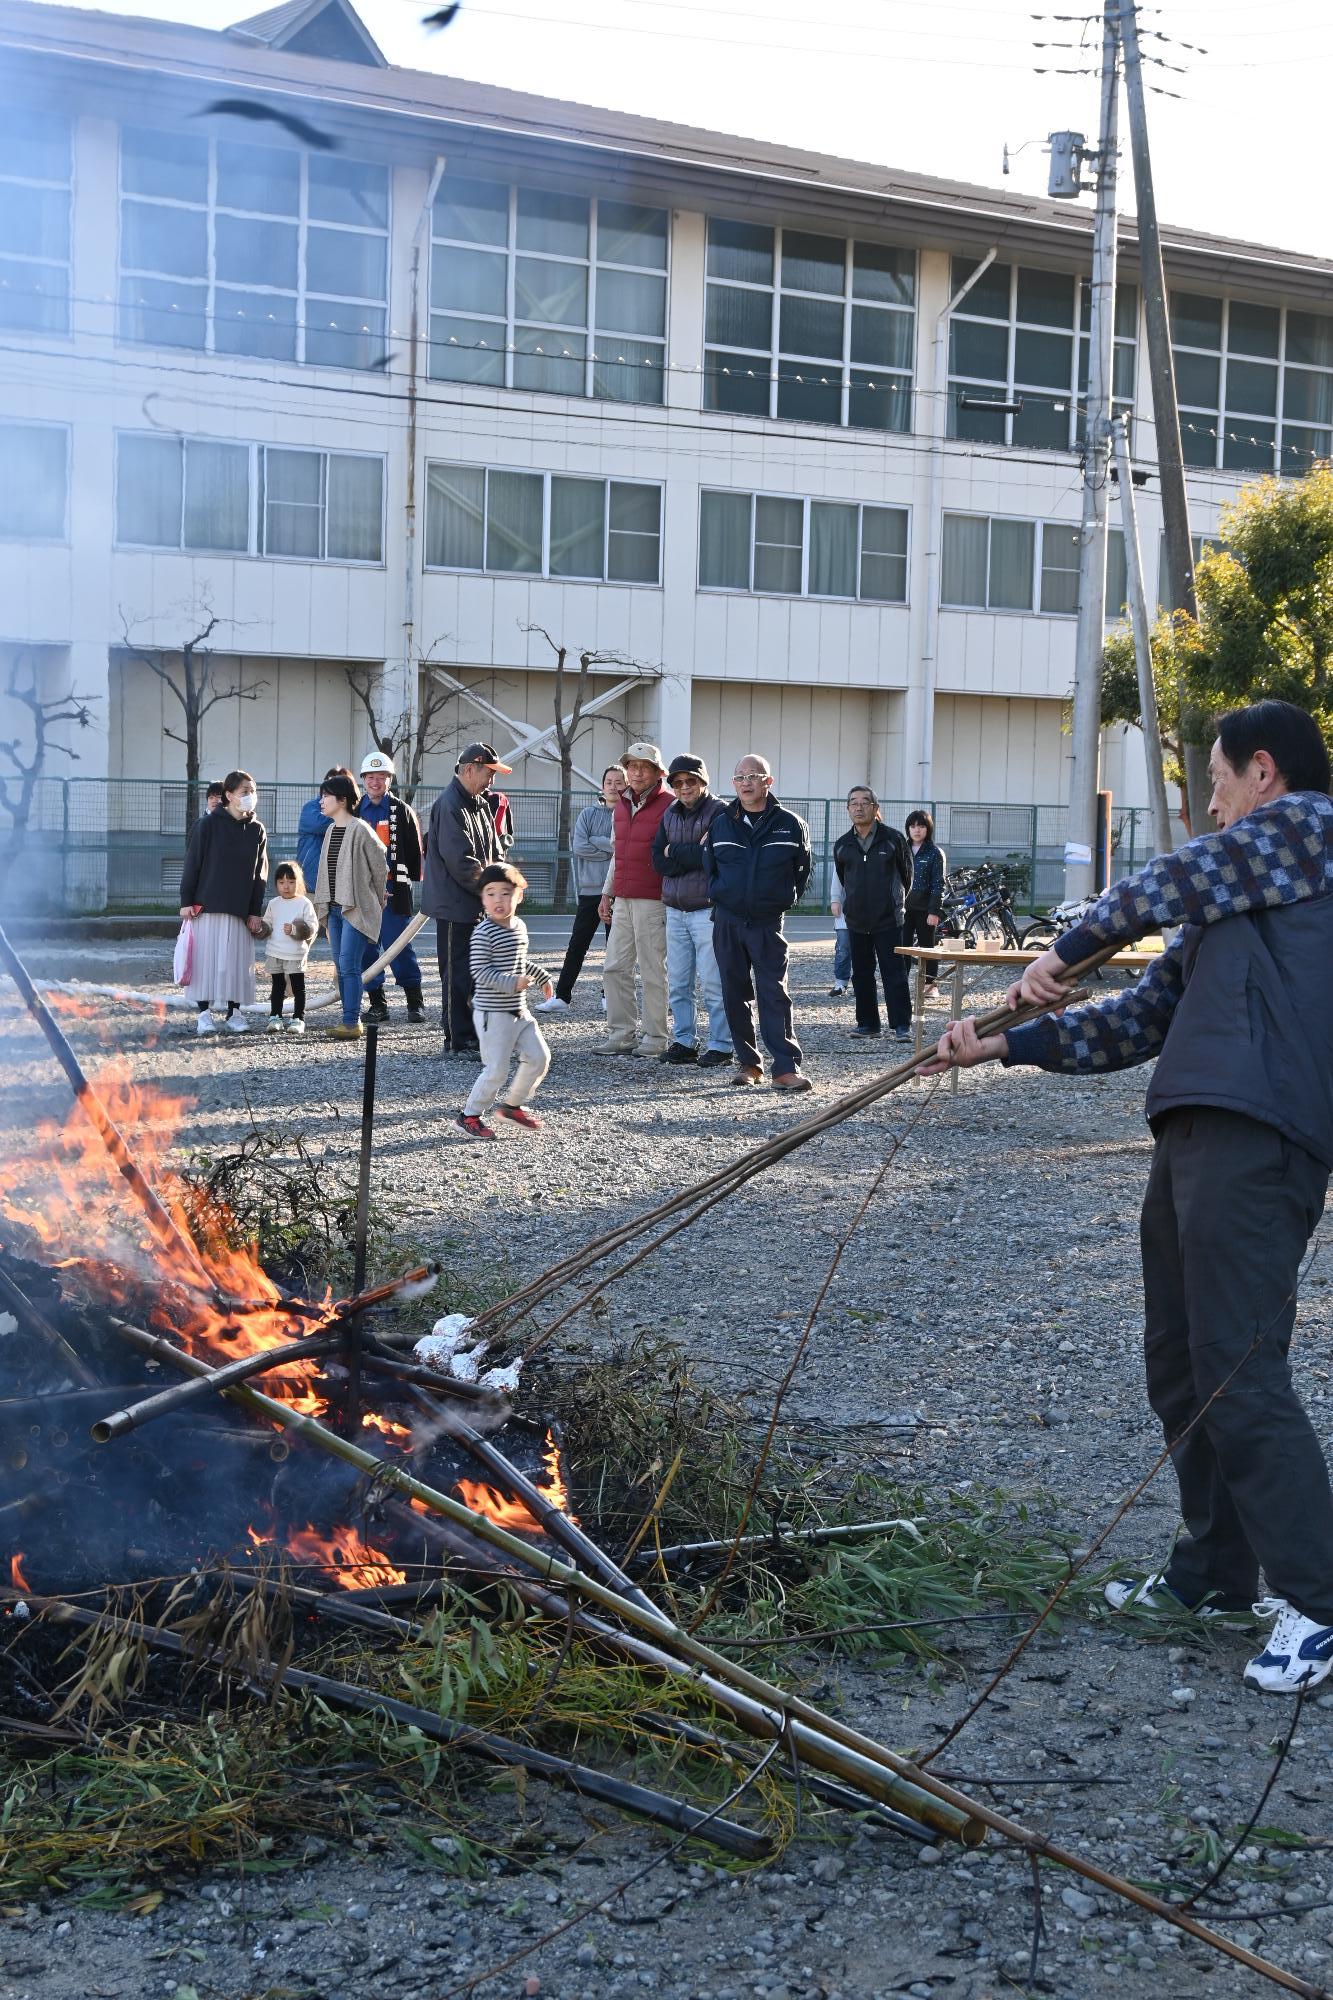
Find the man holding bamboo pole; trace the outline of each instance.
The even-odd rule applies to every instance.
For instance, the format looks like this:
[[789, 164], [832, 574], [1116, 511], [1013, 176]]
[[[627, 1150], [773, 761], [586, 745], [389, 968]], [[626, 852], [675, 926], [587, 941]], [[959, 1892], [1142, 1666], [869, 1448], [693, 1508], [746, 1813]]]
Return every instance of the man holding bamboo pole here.
[[1163, 1572], [1106, 1586], [1110, 1603], [1231, 1618], [1251, 1607], [1262, 1568], [1272, 1595], [1252, 1604], [1255, 1615], [1276, 1621], [1266, 1645], [1245, 1667], [1246, 1683], [1279, 1694], [1312, 1688], [1333, 1672], [1333, 1498], [1321, 1445], [1292, 1386], [1287, 1358], [1303, 1254], [1322, 1213], [1333, 1156], [1333, 821], [1328, 750], [1311, 715], [1271, 699], [1222, 716], [1210, 757], [1216, 828], [1110, 888], [1077, 927], [1030, 965], [1008, 998], [1046, 1004], [1059, 998], [1066, 970], [1106, 943], [1128, 943], [1159, 927], [1181, 927], [1158, 961], [1133, 990], [997, 1035], [979, 1035], [971, 1020], [952, 1024], [939, 1043], [940, 1066], [992, 1061], [1094, 1075], [1158, 1058], [1145, 1107], [1156, 1144], [1141, 1221], [1148, 1396], [1173, 1450], [1184, 1526]]

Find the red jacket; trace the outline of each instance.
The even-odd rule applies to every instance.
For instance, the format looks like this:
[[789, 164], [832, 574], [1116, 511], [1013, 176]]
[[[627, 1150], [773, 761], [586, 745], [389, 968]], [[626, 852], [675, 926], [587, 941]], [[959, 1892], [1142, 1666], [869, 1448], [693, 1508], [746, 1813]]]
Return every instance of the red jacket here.
[[674, 796], [664, 778], [660, 778], [655, 786], [642, 795], [636, 806], [628, 786], [623, 790], [614, 810], [614, 892], [617, 897], [662, 900], [662, 878], [652, 864], [652, 848], [659, 825]]

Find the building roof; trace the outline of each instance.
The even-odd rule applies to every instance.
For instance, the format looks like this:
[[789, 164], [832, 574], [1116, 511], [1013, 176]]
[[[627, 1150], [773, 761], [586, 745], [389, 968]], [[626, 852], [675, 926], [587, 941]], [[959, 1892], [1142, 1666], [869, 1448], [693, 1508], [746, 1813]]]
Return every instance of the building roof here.
[[[317, 52], [301, 35], [335, 9], [356, 20], [348, 0], [296, 0], [223, 31], [21, 0], [0, 0], [0, 44], [9, 74], [32, 96], [64, 104], [91, 100], [114, 116], [151, 69], [154, 108], [163, 119], [196, 114], [219, 84], [245, 86], [280, 105], [294, 97], [345, 145], [370, 146], [377, 155], [418, 161], [443, 154], [451, 170], [499, 178], [540, 172], [544, 184], [586, 188], [612, 177], [622, 194], [773, 219], [834, 225], [966, 252], [997, 246], [1003, 256], [1086, 266], [1091, 254], [1092, 211], [1077, 204], [971, 184], [481, 84]], [[1333, 309], [1333, 260], [1164, 225], [1164, 252], [1172, 283], [1283, 296]], [[1132, 256], [1138, 247], [1134, 218], [1120, 219], [1120, 246]]]
[[387, 60], [347, 0], [287, 0], [282, 4], [233, 25], [222, 32], [235, 39], [261, 43], [274, 50], [286, 50], [387, 68]]

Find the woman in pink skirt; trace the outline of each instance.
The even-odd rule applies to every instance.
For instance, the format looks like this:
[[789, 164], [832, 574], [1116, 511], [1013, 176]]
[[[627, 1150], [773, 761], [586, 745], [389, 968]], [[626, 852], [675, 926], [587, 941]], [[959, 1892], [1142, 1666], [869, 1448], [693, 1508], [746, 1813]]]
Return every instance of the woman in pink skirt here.
[[262, 916], [268, 872], [266, 829], [255, 815], [258, 802], [255, 781], [247, 771], [235, 770], [226, 775], [222, 807], [198, 821], [191, 834], [181, 881], [181, 917], [193, 921], [193, 947], [188, 994], [198, 1009], [197, 1032], [201, 1035], [217, 1031], [212, 1011], [225, 1009], [226, 1027], [240, 1033], [249, 1026], [239, 1009], [254, 1000], [254, 937], [263, 934]]

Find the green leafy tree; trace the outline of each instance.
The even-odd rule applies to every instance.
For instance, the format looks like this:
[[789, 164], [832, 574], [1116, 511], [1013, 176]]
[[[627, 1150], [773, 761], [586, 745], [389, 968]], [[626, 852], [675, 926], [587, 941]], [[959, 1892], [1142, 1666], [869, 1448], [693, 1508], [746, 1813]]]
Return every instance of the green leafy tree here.
[[[1206, 547], [1196, 567], [1197, 620], [1182, 613], [1159, 613], [1151, 634], [1154, 679], [1168, 777], [1181, 784], [1187, 751], [1211, 742], [1216, 715], [1230, 707], [1274, 696], [1312, 712], [1327, 735], [1333, 736], [1333, 467], [1323, 463], [1298, 482], [1265, 478], [1245, 489], [1221, 515], [1218, 544]], [[1103, 720], [1140, 723], [1132, 636], [1125, 625], [1108, 634], [1102, 662]], [[1191, 826], [1203, 824], [1203, 801], [1191, 797]]]

